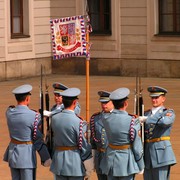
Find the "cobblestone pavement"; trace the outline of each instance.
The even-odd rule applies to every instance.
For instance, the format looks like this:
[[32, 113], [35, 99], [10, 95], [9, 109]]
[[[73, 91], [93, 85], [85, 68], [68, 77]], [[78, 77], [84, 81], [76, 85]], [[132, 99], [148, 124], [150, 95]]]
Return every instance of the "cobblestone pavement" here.
[[[38, 110], [39, 108], [39, 91], [40, 77], [34, 77], [32, 78], [0, 82], [1, 109], [0, 116], [0, 130], [1, 134], [0, 157], [1, 161], [0, 166], [0, 179], [6, 180], [10, 180], [11, 178], [9, 169], [8, 164], [2, 161], [4, 152], [7, 146], [9, 141], [9, 137], [6, 123], [5, 114], [6, 108], [10, 105], [16, 105], [15, 99], [11, 92], [15, 87], [24, 84], [32, 84], [33, 88], [30, 108]], [[153, 78], [141, 78], [142, 83], [145, 108], [146, 109], [150, 108], [150, 100], [148, 96], [147, 87], [151, 85], [156, 85], [164, 87], [168, 89], [167, 99], [165, 105], [167, 108], [169, 107], [174, 109], [176, 113], [176, 120], [174, 124], [171, 136], [171, 140], [176, 156], [178, 163], [180, 159], [180, 152], [178, 148], [180, 147], [180, 121], [179, 123], [180, 115], [180, 79]], [[98, 99], [97, 91], [104, 90], [111, 91], [120, 87], [128, 87], [131, 91], [129, 98], [129, 103], [128, 112], [133, 114], [133, 104], [135, 84], [135, 77], [129, 77], [107, 76], [90, 76], [90, 108], [89, 113], [90, 115], [95, 112], [100, 111], [100, 105]], [[81, 115], [86, 118], [86, 76], [64, 75], [52, 74], [54, 75], [48, 75], [46, 78], [49, 85], [50, 99], [51, 107], [54, 103], [53, 98], [53, 90], [52, 86], [51, 86], [53, 82], [60, 82], [70, 87], [77, 87], [81, 89], [81, 94], [79, 97], [79, 103], [80, 101], [82, 111]], [[39, 157], [38, 159], [37, 180], [53, 180], [53, 176], [49, 169], [40, 165]], [[171, 176], [171, 180], [179, 180], [180, 176], [180, 165], [176, 163], [176, 165], [172, 167]], [[91, 179], [95, 180], [97, 179], [95, 173], [93, 173]], [[136, 178], [138, 180], [142, 180], [142, 175], [137, 175]]]

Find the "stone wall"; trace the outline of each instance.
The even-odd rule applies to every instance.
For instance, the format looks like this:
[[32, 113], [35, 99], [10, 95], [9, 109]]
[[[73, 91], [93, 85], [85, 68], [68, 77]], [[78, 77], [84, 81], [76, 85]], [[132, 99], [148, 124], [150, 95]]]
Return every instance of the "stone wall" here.
[[[101, 75], [120, 76], [133, 77], [137, 75], [144, 77], [160, 77], [165, 78], [163, 77], [172, 78], [179, 78], [180, 76], [179, 70], [180, 68], [180, 61], [157, 60], [149, 59], [107, 59], [91, 58], [89, 65], [90, 73], [90, 75]], [[84, 58], [72, 58], [74, 59], [54, 60], [52, 62], [52, 73], [56, 73], [64, 75], [69, 74], [81, 75], [85, 75], [86, 73], [86, 59]]]
[[0, 70], [1, 68], [0, 75], [0, 81], [8, 80], [11, 79], [15, 79], [26, 78], [40, 75], [41, 71], [41, 64], [42, 64], [46, 72], [46, 74], [51, 74], [52, 70], [51, 65], [51, 58], [40, 58], [38, 59], [28, 59], [13, 61], [8, 61], [0, 62]]

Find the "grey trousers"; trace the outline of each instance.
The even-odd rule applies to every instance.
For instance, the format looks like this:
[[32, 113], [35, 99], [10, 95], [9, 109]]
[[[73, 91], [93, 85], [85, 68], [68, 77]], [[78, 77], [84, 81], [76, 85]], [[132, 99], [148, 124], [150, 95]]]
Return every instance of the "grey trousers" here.
[[84, 176], [80, 176], [76, 177], [72, 176], [63, 176], [59, 175], [61, 176], [57, 175], [56, 176], [56, 180], [84, 180]]
[[98, 180], [107, 180], [107, 175], [101, 174], [97, 174]]
[[106, 179], [111, 180], [134, 180], [135, 174], [132, 174], [128, 176], [113, 176], [113, 172], [112, 169], [111, 169], [108, 175], [108, 178]]
[[33, 180], [37, 179], [34, 177], [36, 176], [35, 173], [36, 169], [31, 168], [33, 169], [21, 169], [11, 168], [11, 172], [12, 180]]
[[159, 168], [146, 169], [145, 167], [144, 174], [144, 180], [169, 180], [170, 176], [170, 166], [164, 166]]

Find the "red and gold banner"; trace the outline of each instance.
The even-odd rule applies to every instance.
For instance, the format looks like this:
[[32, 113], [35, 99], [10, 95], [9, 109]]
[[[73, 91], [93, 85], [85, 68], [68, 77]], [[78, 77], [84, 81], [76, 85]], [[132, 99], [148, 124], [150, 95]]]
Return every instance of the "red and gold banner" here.
[[52, 42], [53, 48], [52, 46], [53, 55], [53, 59], [60, 59], [78, 56], [86, 56], [87, 52], [86, 51], [86, 36], [85, 21], [83, 16], [71, 16], [73, 17], [68, 17], [57, 19], [53, 19], [50, 21], [51, 27], [52, 38]]

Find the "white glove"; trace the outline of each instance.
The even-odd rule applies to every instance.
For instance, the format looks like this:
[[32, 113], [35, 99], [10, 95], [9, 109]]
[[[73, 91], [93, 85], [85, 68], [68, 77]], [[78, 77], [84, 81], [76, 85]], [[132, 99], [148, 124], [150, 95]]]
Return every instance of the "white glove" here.
[[50, 158], [44, 162], [43, 166], [48, 167], [51, 165], [52, 161]]
[[143, 169], [137, 174], [141, 174], [141, 176], [144, 172], [144, 169]]
[[86, 170], [86, 174], [85, 178], [89, 179], [93, 170], [94, 170], [94, 158], [93, 157], [84, 161], [84, 165]]
[[44, 116], [49, 117], [51, 116], [52, 112], [50, 111], [44, 110], [43, 113]]
[[139, 118], [138, 118], [140, 122], [140, 123], [144, 123], [147, 119], [149, 117], [145, 116], [139, 116]]

